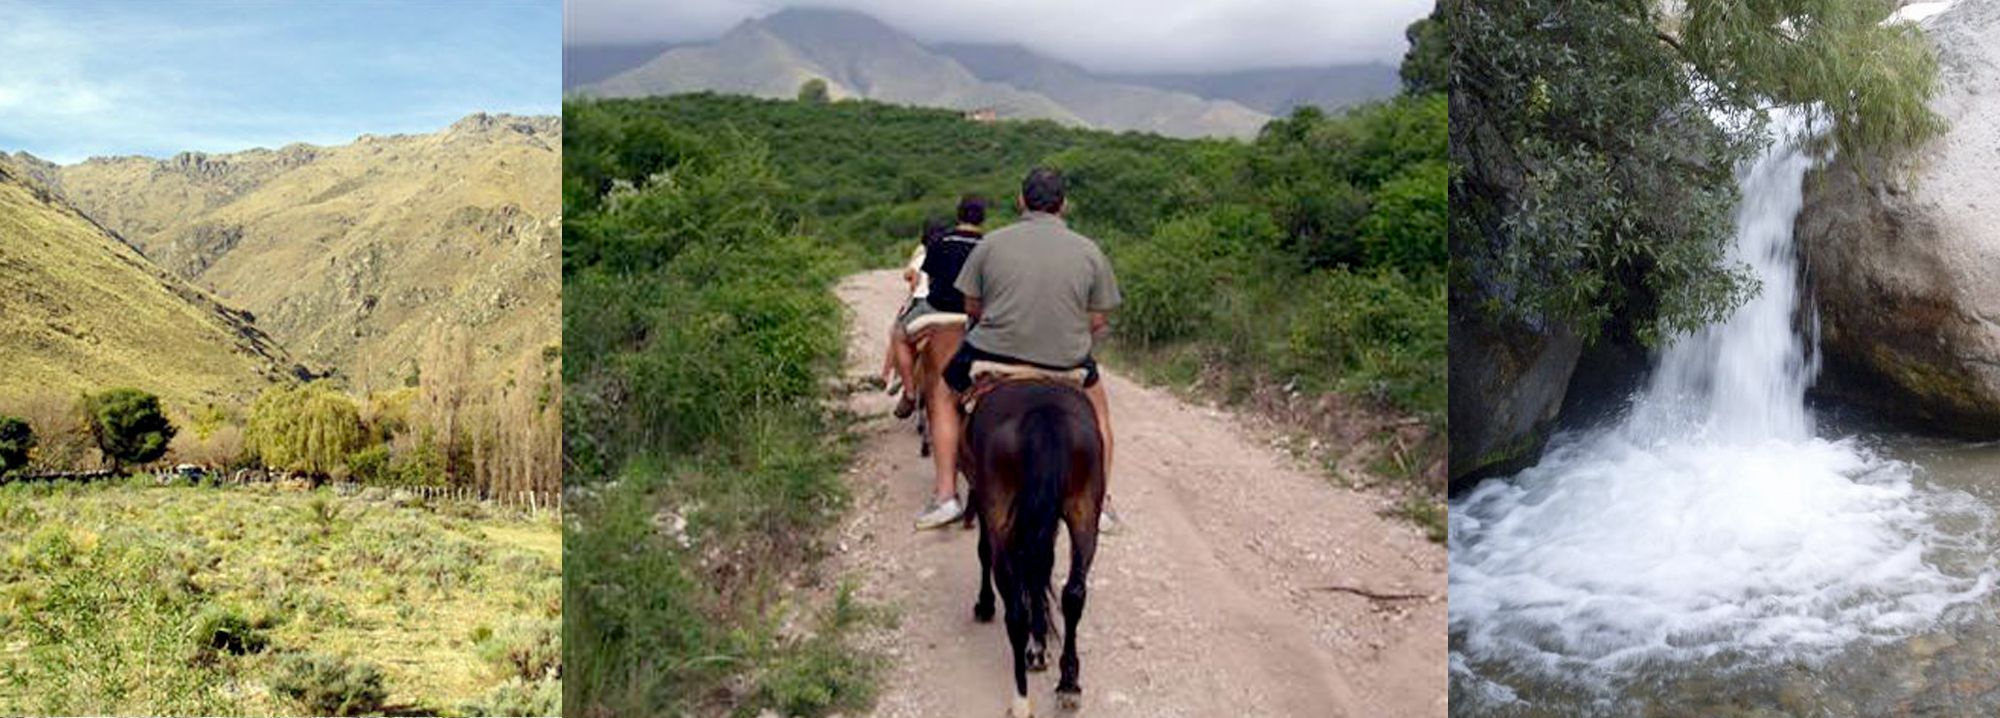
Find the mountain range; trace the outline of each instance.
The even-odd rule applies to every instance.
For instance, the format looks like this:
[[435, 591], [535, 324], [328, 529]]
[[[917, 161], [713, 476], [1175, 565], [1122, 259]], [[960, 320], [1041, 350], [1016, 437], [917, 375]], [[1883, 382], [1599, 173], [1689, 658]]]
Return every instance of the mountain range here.
[[266, 385], [306, 373], [275, 340], [256, 327], [253, 317], [151, 263], [136, 248], [77, 209], [36, 177], [37, 169], [0, 154], [0, 289], [0, 400], [11, 402], [36, 396], [73, 397], [76, 393], [125, 386], [144, 388], [181, 407], [245, 403]]
[[422, 351], [441, 331], [462, 326], [477, 368], [509, 367], [522, 353], [546, 351], [560, 342], [560, 118], [474, 114], [432, 134], [363, 136], [351, 144], [327, 147], [299, 144], [224, 154], [183, 153], [163, 160], [129, 155], [58, 166], [18, 152], [12, 162], [178, 281], [195, 285], [239, 307], [315, 372], [339, 375], [361, 390], [401, 385], [415, 376]]
[[[824, 79], [833, 99], [854, 98], [973, 111], [990, 109], [999, 118], [1046, 119], [1073, 126], [1153, 132], [1170, 136], [1252, 137], [1270, 118], [1305, 103], [1333, 109], [1394, 94], [1398, 88], [1395, 68], [1380, 64], [1235, 72], [1210, 75], [1101, 75], [1016, 45], [966, 44], [926, 44], [866, 14], [842, 10], [793, 8], [742, 23], [711, 42], [671, 45], [564, 49], [584, 65], [565, 79], [569, 91], [590, 97], [633, 97], [709, 91], [779, 98], [795, 97], [804, 82]], [[633, 62], [650, 49], [660, 50], [650, 59], [617, 72], [616, 65]]]

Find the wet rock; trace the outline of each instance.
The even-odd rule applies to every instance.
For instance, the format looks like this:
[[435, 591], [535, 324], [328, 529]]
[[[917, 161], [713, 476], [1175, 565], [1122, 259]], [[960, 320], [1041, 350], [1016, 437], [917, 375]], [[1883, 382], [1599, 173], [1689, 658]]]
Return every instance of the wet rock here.
[[1516, 322], [1499, 322], [1471, 315], [1477, 310], [1462, 312], [1454, 305], [1448, 342], [1450, 356], [1476, 358], [1449, 374], [1449, 436], [1448, 472], [1452, 490], [1461, 490], [1481, 477], [1514, 471], [1534, 464], [1553, 427], [1584, 344], [1581, 339], [1562, 327], [1539, 328]]

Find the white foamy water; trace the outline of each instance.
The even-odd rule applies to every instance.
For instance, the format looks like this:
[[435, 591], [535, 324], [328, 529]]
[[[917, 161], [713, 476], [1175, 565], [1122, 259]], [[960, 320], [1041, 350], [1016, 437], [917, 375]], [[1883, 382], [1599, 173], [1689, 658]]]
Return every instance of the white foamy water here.
[[[1937, 567], [1938, 551], [1965, 549], [1933, 527], [1939, 516], [1964, 513], [1985, 524], [1984, 508], [1959, 496], [1919, 491], [1908, 464], [1881, 457], [1853, 440], [1817, 437], [1804, 398], [1816, 369], [1795, 318], [1800, 299], [1792, 227], [1801, 206], [1803, 177], [1814, 159], [1782, 139], [1742, 172], [1733, 258], [1753, 268], [1762, 289], [1726, 321], [1678, 340], [1661, 353], [1650, 382], [1619, 425], [1557, 437], [1539, 465], [1507, 480], [1489, 481], [1450, 505], [1450, 625], [1457, 637], [1454, 678], [1487, 661], [1557, 679], [1605, 686], [1639, 663], [1696, 661], [1723, 655], [1747, 658], [1808, 658], [1859, 640], [1899, 637], [1933, 624], [1948, 606], [1983, 596], [1991, 584], [1987, 576], [1955, 575]], [[1778, 136], [1789, 138], [1803, 128], [1801, 115], [1783, 114], [1774, 122]]]

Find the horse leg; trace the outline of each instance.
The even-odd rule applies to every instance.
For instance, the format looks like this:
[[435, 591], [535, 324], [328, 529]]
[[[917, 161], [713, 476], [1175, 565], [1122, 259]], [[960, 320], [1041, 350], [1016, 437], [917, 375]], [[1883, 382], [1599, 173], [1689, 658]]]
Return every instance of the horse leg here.
[[997, 564], [997, 580], [1002, 599], [1005, 603], [1005, 621], [1013, 659], [1013, 673], [1016, 691], [1010, 703], [1009, 718], [1033, 718], [1032, 706], [1027, 696], [1027, 674], [1026, 651], [1029, 629], [1026, 603], [1021, 579], [1015, 573], [1016, 569], [1003, 553]]
[[1049, 597], [1047, 592], [1030, 592], [1025, 598], [1029, 608], [1029, 641], [1026, 657], [1027, 669], [1032, 672], [1042, 672], [1048, 668], [1047, 657], [1047, 640], [1049, 628]]
[[1084, 609], [1087, 593], [1087, 575], [1094, 558], [1097, 536], [1093, 512], [1090, 518], [1070, 522], [1072, 543], [1072, 560], [1068, 578], [1062, 592], [1062, 608], [1065, 624], [1065, 641], [1060, 662], [1060, 677], [1056, 692], [1059, 705], [1065, 710], [1077, 710], [1081, 701], [1081, 688], [1078, 682], [1080, 667], [1077, 651], [1078, 636], [1077, 627]]
[[919, 398], [916, 419], [916, 430], [920, 438], [920, 457], [929, 458], [933, 449], [929, 428], [927, 399]]
[[[974, 607], [974, 617], [977, 622], [986, 623], [991, 621], [995, 611], [992, 579], [993, 565], [991, 545], [986, 532], [982, 529], [978, 541], [978, 556], [980, 564], [980, 586], [976, 603]], [[977, 510], [976, 501], [973, 507], [969, 507], [968, 514]]]

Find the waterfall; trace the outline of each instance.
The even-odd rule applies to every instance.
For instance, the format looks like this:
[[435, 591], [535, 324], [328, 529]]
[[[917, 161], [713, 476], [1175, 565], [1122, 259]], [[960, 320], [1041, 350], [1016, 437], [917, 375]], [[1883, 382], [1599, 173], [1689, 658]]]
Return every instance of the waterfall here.
[[1943, 513], [1980, 510], [1916, 488], [1910, 465], [1881, 457], [1854, 438], [1826, 438], [1816, 431], [1804, 397], [1815, 372], [1810, 327], [1794, 326], [1801, 300], [1793, 226], [1802, 204], [1804, 176], [1815, 160], [1796, 143], [1804, 116], [1782, 112], [1773, 117], [1774, 142], [1738, 172], [1741, 191], [1731, 257], [1754, 271], [1760, 291], [1724, 321], [1677, 339], [1660, 353], [1648, 384], [1616, 425], [1556, 436], [1539, 465], [1506, 480], [1489, 481], [1450, 505], [1450, 617], [1453, 673], [1476, 671], [1482, 663], [1605, 687], [1650, 668], [1708, 660], [1810, 659], [1858, 641], [1892, 639], [1932, 626], [1948, 607], [1985, 594], [1990, 578], [1950, 574], [1932, 559], [1948, 538], [1932, 524]]
[[1773, 145], [1740, 174], [1741, 198], [1735, 214], [1736, 238], [1727, 259], [1752, 268], [1760, 290], [1722, 323], [1710, 325], [1671, 344], [1661, 355], [1646, 393], [1635, 404], [1635, 415], [1627, 429], [1660, 437], [1690, 431], [1737, 442], [1770, 439], [1793, 441], [1808, 439], [1812, 433], [1804, 396], [1817, 368], [1808, 362], [1802, 332], [1792, 324], [1799, 302], [1797, 252], [1792, 241], [1793, 224], [1803, 205], [1803, 180], [1814, 161], [1793, 139], [1806, 130], [1804, 112], [1780, 112], [1772, 124]]

